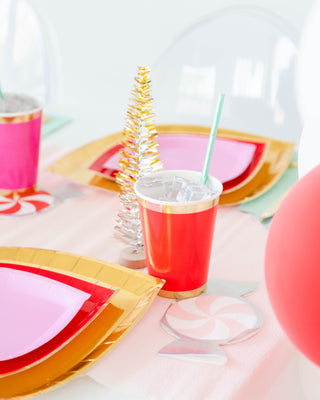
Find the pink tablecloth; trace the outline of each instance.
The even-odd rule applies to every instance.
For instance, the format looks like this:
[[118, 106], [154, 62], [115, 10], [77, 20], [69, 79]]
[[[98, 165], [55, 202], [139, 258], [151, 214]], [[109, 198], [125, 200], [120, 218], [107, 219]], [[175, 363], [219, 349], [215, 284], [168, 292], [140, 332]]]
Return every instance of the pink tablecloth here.
[[[162, 330], [158, 322], [172, 301], [158, 297], [134, 329], [104, 358], [88, 371], [88, 375], [101, 383], [141, 397], [141, 399], [166, 400], [174, 399], [195, 400], [199, 399], [230, 400], [260, 400], [292, 353], [292, 347], [286, 339], [275, 318], [269, 304], [263, 280], [263, 257], [267, 231], [263, 226], [250, 215], [242, 213], [235, 208], [219, 208], [217, 219], [210, 276], [216, 278], [248, 281], [253, 280], [260, 282], [260, 287], [249, 299], [262, 310], [264, 321], [264, 325], [257, 335], [244, 342], [224, 347], [229, 359], [226, 365], [218, 366], [197, 362], [183, 361], [157, 355], [160, 348], [172, 341], [172, 337]], [[113, 228], [119, 204], [118, 196], [112, 192], [105, 192], [89, 187], [79, 186], [84, 193], [83, 197], [61, 203], [53, 209], [36, 216], [9, 218], [0, 218], [0, 245], [11, 245], [46, 248], [66, 251], [117, 263], [119, 251], [124, 245], [113, 237]], [[39, 176], [39, 187], [49, 191], [56, 186], [66, 183], [64, 179], [43, 170], [62, 155], [63, 151], [45, 144], [41, 151], [41, 172]]]

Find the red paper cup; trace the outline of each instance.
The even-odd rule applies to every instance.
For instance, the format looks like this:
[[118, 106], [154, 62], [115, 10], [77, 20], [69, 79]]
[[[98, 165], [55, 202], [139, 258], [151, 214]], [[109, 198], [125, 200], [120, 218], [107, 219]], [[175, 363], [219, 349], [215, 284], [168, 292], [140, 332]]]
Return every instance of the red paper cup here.
[[160, 200], [150, 197], [150, 190], [143, 185], [143, 180], [147, 178], [161, 177], [166, 181], [171, 180], [174, 175], [196, 182], [200, 181], [201, 173], [193, 171], [185, 171], [175, 170], [171, 171], [163, 171], [149, 174], [135, 183], [135, 192], [138, 198], [146, 255], [148, 274], [167, 280], [159, 294], [165, 297], [174, 298], [186, 298], [196, 296], [205, 290], [208, 274], [216, 215], [219, 198], [222, 191], [222, 185], [215, 177], [208, 177], [207, 185], [215, 192], [212, 196], [203, 200], [179, 203]]
[[30, 189], [36, 185], [37, 179], [39, 151], [41, 128], [42, 106], [38, 101], [38, 106], [34, 109], [23, 112], [11, 113], [0, 113], [0, 189], [2, 193], [6, 192], [21, 191], [25, 189]]

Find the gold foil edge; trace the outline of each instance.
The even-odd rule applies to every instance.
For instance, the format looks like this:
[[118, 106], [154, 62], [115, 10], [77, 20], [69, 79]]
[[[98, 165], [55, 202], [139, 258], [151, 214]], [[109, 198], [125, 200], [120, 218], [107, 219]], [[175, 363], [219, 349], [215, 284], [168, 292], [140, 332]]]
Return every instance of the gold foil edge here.
[[180, 291], [182, 292], [176, 291], [160, 290], [159, 292], [159, 296], [167, 298], [180, 300], [187, 299], [189, 298], [198, 296], [205, 291], [206, 287], [206, 283], [204, 285], [196, 289], [191, 290], [187, 291]]
[[[248, 133], [219, 128], [217, 136], [223, 138], [239, 140], [250, 140], [265, 142], [269, 143], [265, 153], [264, 162], [257, 171], [256, 175], [242, 186], [237, 188], [233, 191], [222, 192], [220, 196], [219, 204], [227, 206], [239, 204], [252, 200], [264, 193], [270, 188], [279, 180], [290, 163], [295, 145], [292, 143]], [[106, 136], [77, 149], [63, 157], [52, 165], [48, 170], [58, 174], [74, 181], [104, 190], [108, 190], [119, 192], [119, 186], [107, 177], [98, 176], [95, 172], [89, 169], [90, 165], [100, 156], [115, 145], [121, 143], [122, 133], [121, 132]], [[159, 135], [166, 134], [189, 134], [207, 136], [210, 134], [210, 127], [199, 126], [195, 125], [155, 125]]]
[[12, 115], [8, 114], [8, 116], [4, 116], [4, 114], [0, 114], [0, 124], [11, 124], [27, 122], [41, 117], [42, 113], [42, 109], [37, 111], [23, 114], [24, 115]]
[[205, 211], [216, 206], [219, 202], [219, 198], [209, 199], [210, 200], [194, 203], [192, 202], [184, 204], [177, 205], [173, 204], [164, 204], [154, 203], [141, 198], [138, 198], [139, 203], [144, 207], [150, 210], [167, 214], [187, 214]]
[[[131, 297], [136, 296], [138, 300], [134, 307], [121, 318], [114, 328], [112, 332], [99, 341], [92, 351], [88, 354], [79, 362], [67, 371], [49, 381], [31, 389], [23, 389], [9, 397], [19, 398], [23, 398], [36, 395], [47, 391], [54, 387], [60, 386], [81, 373], [112, 349], [134, 326], [149, 306], [165, 282], [161, 279], [106, 262], [83, 256], [79, 256], [69, 253], [51, 250], [17, 247], [0, 247], [0, 262], [6, 262], [10, 263], [15, 262], [47, 269], [53, 269], [61, 273], [81, 276], [85, 279], [100, 279], [103, 283], [103, 266], [109, 267], [106, 277], [114, 270], [119, 274], [117, 280], [123, 283], [119, 286], [123, 293], [127, 292]], [[34, 264], [31, 262], [40, 260], [50, 265], [45, 266]], [[85, 268], [88, 263], [94, 264], [98, 264], [99, 268]], [[57, 268], [56, 263], [62, 261], [62, 268]], [[15, 376], [19, 381], [19, 372]], [[84, 270], [84, 274], [78, 273]], [[59, 364], [56, 369], [60, 369]]]

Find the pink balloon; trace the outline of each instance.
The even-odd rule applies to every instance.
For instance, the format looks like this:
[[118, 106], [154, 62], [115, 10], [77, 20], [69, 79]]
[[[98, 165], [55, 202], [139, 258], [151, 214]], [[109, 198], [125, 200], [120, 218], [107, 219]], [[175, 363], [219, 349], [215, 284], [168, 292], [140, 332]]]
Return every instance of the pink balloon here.
[[265, 274], [267, 287], [272, 306], [279, 321], [287, 335], [297, 348], [307, 357], [315, 363], [320, 366], [320, 166], [319, 165], [297, 182], [283, 201], [271, 224], [265, 254]]

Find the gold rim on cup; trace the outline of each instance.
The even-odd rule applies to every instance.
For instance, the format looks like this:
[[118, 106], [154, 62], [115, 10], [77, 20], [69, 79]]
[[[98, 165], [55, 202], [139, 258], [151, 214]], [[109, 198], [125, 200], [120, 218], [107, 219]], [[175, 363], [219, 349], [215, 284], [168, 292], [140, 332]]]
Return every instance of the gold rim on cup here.
[[[135, 184], [135, 191], [139, 203], [144, 207], [150, 210], [170, 214], [186, 214], [204, 211], [216, 206], [219, 202], [219, 198], [222, 192], [222, 183], [215, 178], [210, 176], [208, 178], [212, 183], [212, 184], [217, 186], [214, 194], [208, 199], [197, 201], [192, 201], [183, 203], [179, 202], [162, 201], [153, 198], [144, 194], [138, 189], [139, 181]], [[195, 180], [200, 180], [201, 173], [197, 171], [174, 170], [162, 171], [151, 173], [147, 175], [148, 178], [153, 177], [157, 177], [158, 175], [179, 176], [183, 175], [187, 176], [193, 175]]]
[[[12, 112], [6, 113], [0, 112], [0, 124], [10, 124], [26, 122], [36, 119], [40, 117], [41, 117], [44, 106], [43, 102], [38, 99], [35, 97], [20, 93], [14, 93], [23, 97], [25, 97], [33, 99], [37, 104], [37, 106], [25, 111]], [[6, 94], [14, 94], [10, 92]]]
[[159, 296], [167, 298], [181, 300], [193, 297], [197, 297], [198, 296], [205, 291], [206, 287], [206, 283], [204, 285], [196, 289], [187, 291], [180, 291], [182, 292], [176, 291], [160, 290], [158, 294]]

